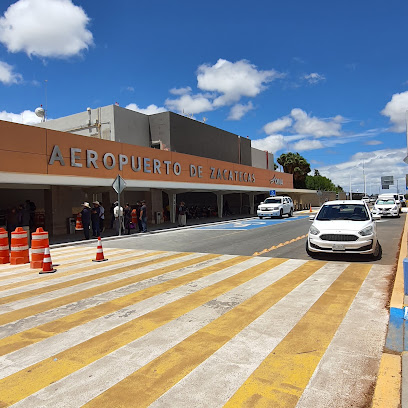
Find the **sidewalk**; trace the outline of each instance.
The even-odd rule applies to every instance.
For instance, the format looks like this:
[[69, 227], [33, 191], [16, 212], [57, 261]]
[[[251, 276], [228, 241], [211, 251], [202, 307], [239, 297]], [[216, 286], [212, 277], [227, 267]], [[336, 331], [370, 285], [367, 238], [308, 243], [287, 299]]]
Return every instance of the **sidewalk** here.
[[[234, 215], [226, 216], [222, 218], [214, 217], [194, 219], [188, 219], [186, 227], [179, 227], [177, 223], [166, 222], [159, 224], [149, 224], [147, 234], [167, 230], [183, 228], [187, 228], [193, 226], [216, 223], [226, 222], [230, 221], [258, 217], [255, 215], [251, 215], [248, 214], [244, 215]], [[83, 231], [77, 231], [73, 234], [58, 235], [56, 236], [50, 237], [50, 245], [57, 245], [78, 242], [84, 243], [85, 241]], [[104, 233], [101, 234], [101, 238], [113, 238], [117, 239], [118, 235], [114, 229], [105, 229]], [[141, 234], [135, 230], [131, 230], [131, 235], [122, 235], [123, 238], [131, 236], [135, 236]], [[303, 213], [299, 211], [298, 214]]]

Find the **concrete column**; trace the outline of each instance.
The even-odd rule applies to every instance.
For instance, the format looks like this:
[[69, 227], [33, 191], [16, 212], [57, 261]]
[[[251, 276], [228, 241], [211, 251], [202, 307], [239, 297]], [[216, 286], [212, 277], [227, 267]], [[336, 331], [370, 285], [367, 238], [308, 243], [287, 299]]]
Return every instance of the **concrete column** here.
[[170, 216], [170, 220], [172, 223], [176, 223], [176, 205], [177, 195], [174, 193], [168, 193], [169, 198]]
[[163, 213], [162, 215], [163, 209], [162, 190], [156, 189], [151, 189], [151, 204], [150, 219], [152, 223], [156, 222], [155, 218], [155, 214], [156, 212], [160, 212], [162, 214], [161, 218], [161, 222], [163, 222]]
[[254, 203], [254, 198], [255, 194], [253, 193], [248, 193], [249, 198], [250, 214], [253, 215], [255, 214]]
[[223, 216], [223, 194], [219, 193], [216, 193], [217, 197], [218, 216], [218, 218], [222, 218]]

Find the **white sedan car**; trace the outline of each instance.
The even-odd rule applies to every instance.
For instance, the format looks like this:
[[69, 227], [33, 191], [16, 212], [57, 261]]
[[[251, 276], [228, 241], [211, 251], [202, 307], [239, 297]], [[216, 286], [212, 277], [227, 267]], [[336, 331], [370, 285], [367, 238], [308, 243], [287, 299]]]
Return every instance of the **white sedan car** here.
[[316, 216], [310, 216], [310, 219], [314, 221], [309, 230], [306, 245], [306, 251], [310, 257], [318, 253], [328, 253], [367, 254], [372, 256], [376, 260], [381, 259], [382, 253], [381, 245], [378, 241], [375, 220], [380, 219], [378, 215], [372, 215], [364, 201], [350, 200], [339, 200], [325, 203], [319, 210]]
[[389, 216], [398, 217], [400, 216], [399, 211], [399, 207], [394, 198], [379, 198], [375, 203], [373, 208], [372, 211], [373, 214], [381, 216]]

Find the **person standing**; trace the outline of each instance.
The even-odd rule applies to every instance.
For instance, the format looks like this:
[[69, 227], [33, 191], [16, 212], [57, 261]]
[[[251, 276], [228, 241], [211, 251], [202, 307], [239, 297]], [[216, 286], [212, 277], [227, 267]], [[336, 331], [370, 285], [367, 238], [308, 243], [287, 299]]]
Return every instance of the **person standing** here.
[[178, 225], [181, 226], [186, 226], [186, 210], [185, 203], [182, 201], [179, 206], [178, 211]]
[[103, 233], [105, 229], [104, 224], [105, 216], [105, 212], [104, 208], [100, 202], [96, 201], [97, 205], [98, 203], [99, 211], [99, 224], [100, 232]]
[[141, 204], [140, 215], [139, 219], [140, 219], [142, 226], [142, 231], [143, 233], [147, 232], [147, 209], [145, 200], [142, 200]]
[[143, 232], [143, 228], [142, 223], [140, 216], [141, 208], [142, 206], [140, 201], [137, 201], [136, 210], [137, 221], [138, 229], [138, 233]]
[[110, 221], [110, 229], [113, 229], [114, 227], [115, 216], [114, 213], [114, 209], [116, 205], [117, 204], [113, 203], [112, 204], [109, 210], [110, 216], [111, 216]]
[[82, 204], [83, 208], [81, 212], [81, 213], [83, 228], [85, 239], [89, 240], [90, 238], [89, 233], [90, 229], [91, 217], [91, 208], [88, 202], [85, 202]]
[[91, 211], [91, 217], [92, 225], [93, 237], [99, 237], [100, 235], [99, 215], [99, 209], [95, 204]]
[[[118, 235], [119, 233], [119, 231], [123, 231], [123, 208], [118, 206], [120, 205], [119, 204], [117, 200], [114, 204], [115, 204], [114, 211], [114, 228], [117, 233]], [[120, 217], [120, 221], [119, 219]]]
[[127, 235], [130, 235], [131, 213], [131, 208], [128, 202], [125, 206], [124, 211], [124, 227], [127, 232]]

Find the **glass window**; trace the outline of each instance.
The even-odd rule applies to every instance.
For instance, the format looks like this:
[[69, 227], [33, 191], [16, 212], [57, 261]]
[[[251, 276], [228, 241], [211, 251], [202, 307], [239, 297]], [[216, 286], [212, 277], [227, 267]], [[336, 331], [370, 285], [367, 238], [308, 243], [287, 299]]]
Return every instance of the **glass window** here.
[[316, 219], [321, 221], [330, 220], [340, 220], [363, 221], [370, 219], [369, 215], [365, 206], [360, 204], [334, 204], [332, 205], [324, 205], [319, 212]]

